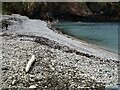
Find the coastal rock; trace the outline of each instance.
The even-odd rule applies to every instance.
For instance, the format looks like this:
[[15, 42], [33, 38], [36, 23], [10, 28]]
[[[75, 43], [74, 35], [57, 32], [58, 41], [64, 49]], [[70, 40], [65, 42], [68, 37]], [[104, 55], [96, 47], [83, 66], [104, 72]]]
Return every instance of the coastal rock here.
[[34, 85], [32, 85], [28, 88], [36, 88], [36, 86]]
[[16, 80], [13, 80], [12, 83], [13, 86], [16, 82]]
[[[51, 23], [54, 20], [61, 20], [66, 21], [64, 20], [71, 21], [90, 21], [94, 22], [107, 21], [119, 21], [120, 16], [120, 12], [119, 8], [120, 6], [118, 1], [117, 3], [111, 2], [102, 2], [104, 3], [96, 2], [62, 2], [62, 4], [57, 2], [52, 3], [48, 2], [37, 2], [39, 3], [32, 2], [28, 2], [26, 3], [3, 3], [2, 7], [4, 11], [3, 12], [5, 15], [6, 13], [9, 14], [16, 13], [27, 16], [30, 18], [36, 19], [49, 20]], [[12, 7], [16, 7], [17, 8], [12, 8]], [[19, 19], [14, 19], [17, 20]]]

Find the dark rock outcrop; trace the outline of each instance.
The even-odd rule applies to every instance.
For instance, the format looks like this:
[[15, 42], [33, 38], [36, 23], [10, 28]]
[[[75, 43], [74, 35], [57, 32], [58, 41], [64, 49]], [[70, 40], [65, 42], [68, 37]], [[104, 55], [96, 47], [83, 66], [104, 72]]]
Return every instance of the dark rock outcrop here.
[[[100, 2], [102, 3], [94, 2], [58, 2], [60, 3], [56, 2], [23, 2], [25, 3], [21, 2], [4, 2], [2, 5], [3, 10], [3, 14], [11, 14], [15, 13], [27, 16], [30, 18], [46, 20], [48, 20], [52, 21], [56, 19], [60, 20], [77, 21], [119, 21], [120, 17], [120, 3], [118, 2]], [[14, 7], [16, 8], [13, 8]]]

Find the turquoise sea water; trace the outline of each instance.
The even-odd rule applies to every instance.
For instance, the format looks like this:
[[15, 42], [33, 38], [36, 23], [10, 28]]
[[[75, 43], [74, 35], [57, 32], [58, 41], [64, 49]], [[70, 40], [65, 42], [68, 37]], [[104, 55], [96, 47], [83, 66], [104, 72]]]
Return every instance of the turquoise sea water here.
[[101, 46], [106, 49], [113, 52], [117, 52], [118, 50], [118, 30], [119, 26], [118, 23], [91, 23], [75, 22], [58, 22], [60, 23], [55, 23], [57, 24], [53, 25], [55, 28], [59, 28], [58, 30], [62, 31], [62, 32], [73, 36], [78, 38], [79, 39], [86, 41], [90, 43], [95, 44]]

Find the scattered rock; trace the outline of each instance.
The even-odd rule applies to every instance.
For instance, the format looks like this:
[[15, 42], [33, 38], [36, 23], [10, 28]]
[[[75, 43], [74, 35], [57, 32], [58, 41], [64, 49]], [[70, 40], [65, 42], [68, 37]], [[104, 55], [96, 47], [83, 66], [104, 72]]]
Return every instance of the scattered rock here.
[[[60, 89], [62, 90], [72, 88], [70, 89], [75, 89], [83, 87], [93, 87], [98, 88], [103, 86], [104, 88], [104, 84], [113, 84], [117, 83], [118, 76], [117, 69], [118, 62], [114, 62], [111, 60], [108, 61], [102, 58], [100, 58], [84, 53], [78, 52], [78, 51], [68, 47], [60, 44], [47, 38], [42, 37], [34, 36], [34, 34], [27, 34], [29, 35], [23, 34], [14, 34], [13, 36], [13, 32], [6, 32], [2, 37], [2, 45], [3, 43], [2, 50], [3, 48], [2, 56], [3, 54], [2, 60], [2, 64], [1, 68], [3, 73], [2, 78], [2, 82], [6, 87], [10, 87], [10, 88], [14, 87], [16, 88], [21, 87], [26, 88], [41, 88], [41, 90], [48, 88], [52, 90], [56, 89], [56, 90]], [[31, 58], [32, 53], [36, 56], [32, 59], [34, 61], [36, 58], [36, 62], [33, 65], [31, 68], [32, 62], [28, 65], [29, 69], [24, 70], [26, 66], [26, 61], [30, 61], [27, 59]], [[9, 38], [7, 37], [11, 37], [12, 36], [15, 38]], [[22, 38], [24, 40], [19, 40]], [[28, 72], [29, 70], [29, 73], [25, 73]], [[98, 89], [101, 90], [103, 89]]]
[[34, 85], [32, 85], [28, 88], [36, 88], [36, 86]]
[[13, 80], [12, 83], [12, 85], [15, 85], [16, 81], [17, 80]]

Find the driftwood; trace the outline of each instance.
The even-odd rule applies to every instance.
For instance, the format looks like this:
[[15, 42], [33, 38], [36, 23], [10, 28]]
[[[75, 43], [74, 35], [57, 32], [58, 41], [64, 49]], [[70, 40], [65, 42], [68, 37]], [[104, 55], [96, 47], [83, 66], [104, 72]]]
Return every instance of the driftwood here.
[[31, 66], [35, 60], [35, 55], [32, 55], [31, 59], [29, 60], [26, 66], [25, 71], [28, 72], [29, 71]]

